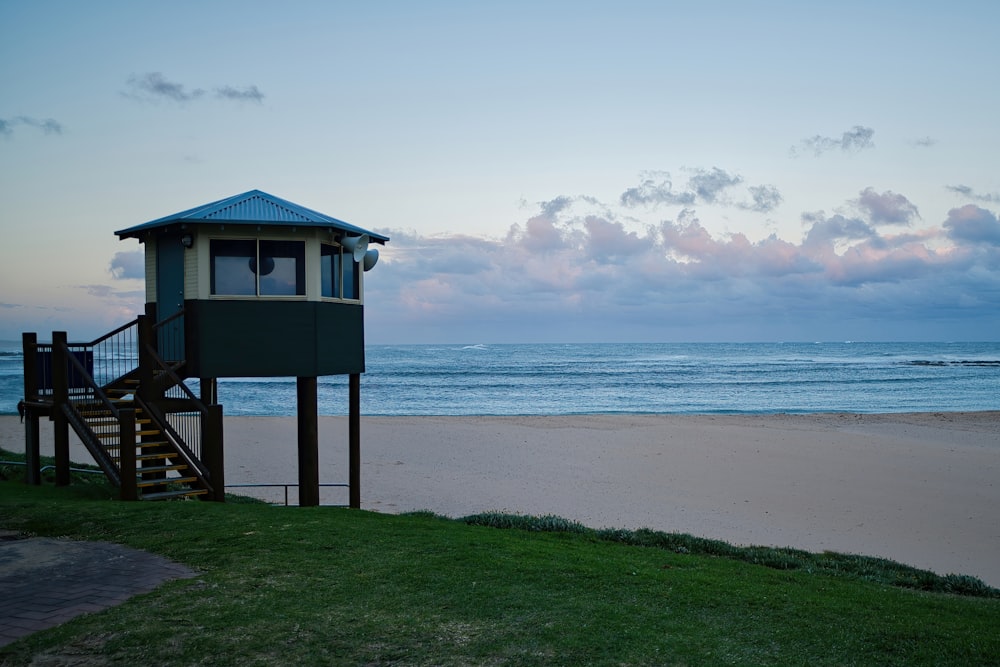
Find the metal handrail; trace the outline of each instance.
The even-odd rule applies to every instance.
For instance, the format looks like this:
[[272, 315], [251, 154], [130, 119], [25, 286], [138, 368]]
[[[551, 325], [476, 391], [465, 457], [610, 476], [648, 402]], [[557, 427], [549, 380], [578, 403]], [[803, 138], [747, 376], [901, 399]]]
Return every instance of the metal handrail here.
[[[284, 505], [289, 506], [288, 493], [289, 487], [300, 487], [299, 483], [290, 483], [286, 484], [280, 483], [244, 483], [240, 484], [227, 484], [225, 488], [274, 488], [283, 487], [284, 491]], [[339, 487], [348, 488], [351, 486], [347, 483], [320, 483], [318, 487]], [[328, 507], [349, 507], [349, 504], [337, 504], [335, 505], [324, 505]]]
[[[71, 467], [68, 469], [72, 472], [104, 475], [106, 473], [99, 469], [83, 468]], [[29, 464], [24, 461], [14, 461], [0, 460], [0, 465], [11, 465], [26, 466]], [[46, 465], [39, 468], [39, 472], [43, 472], [56, 469], [56, 465]]]
[[138, 318], [132, 321], [122, 325], [116, 329], [100, 337], [89, 343], [68, 343], [72, 346], [87, 346], [94, 347], [133, 326], [137, 326]]

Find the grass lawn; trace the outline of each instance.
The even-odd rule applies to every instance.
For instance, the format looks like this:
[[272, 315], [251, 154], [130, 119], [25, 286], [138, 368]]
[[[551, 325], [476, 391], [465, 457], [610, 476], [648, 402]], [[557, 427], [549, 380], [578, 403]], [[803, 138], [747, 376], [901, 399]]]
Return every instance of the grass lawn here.
[[[933, 578], [884, 561], [853, 559], [778, 550], [724, 550], [720, 543], [655, 533], [588, 530], [561, 520], [490, 515], [453, 520], [422, 514], [398, 516], [335, 508], [284, 508], [252, 503], [160, 502], [127, 503], [109, 500], [110, 489], [94, 480], [64, 488], [36, 487], [0, 480], [0, 527], [30, 534], [112, 541], [164, 555], [199, 571], [197, 578], [171, 582], [153, 592], [0, 648], [1, 665], [56, 664], [240, 665], [659, 665], [977, 665], [1000, 664], [1000, 593], [968, 578]], [[929, 592], [921, 587], [967, 593]]]

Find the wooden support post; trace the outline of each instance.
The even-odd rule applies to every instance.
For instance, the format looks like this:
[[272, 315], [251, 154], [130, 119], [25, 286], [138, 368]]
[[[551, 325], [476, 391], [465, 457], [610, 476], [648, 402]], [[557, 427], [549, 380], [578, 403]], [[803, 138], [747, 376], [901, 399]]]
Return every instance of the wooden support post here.
[[137, 316], [138, 346], [138, 378], [139, 382], [137, 392], [143, 400], [148, 402], [156, 398], [153, 394], [154, 372], [154, 363], [152, 357], [149, 353], [149, 346], [155, 347], [155, 338], [152, 327], [153, 320], [148, 314]]
[[299, 506], [319, 506], [318, 420], [317, 391], [317, 377], [297, 377], [298, 460], [299, 476]]
[[63, 409], [68, 400], [68, 363], [67, 332], [52, 332], [52, 370], [53, 402], [52, 415], [54, 434], [54, 448], [56, 471], [56, 486], [68, 486], [70, 482], [69, 440], [68, 422]]
[[135, 408], [124, 408], [119, 410], [120, 425], [119, 434], [120, 445], [119, 452], [119, 467], [121, 479], [120, 494], [120, 500], [133, 501], [138, 499], [136, 461], [136, 441]]
[[[28, 406], [24, 406], [25, 442], [25, 458], [26, 462], [25, 483], [36, 485], [41, 484], [40, 463], [39, 430], [39, 418], [36, 410]], [[24, 385], [24, 401], [31, 403], [38, 400], [37, 336], [34, 332], [22, 334]]]
[[350, 374], [349, 379], [349, 508], [360, 509], [361, 505], [360, 496], [360, 470], [361, 466], [360, 451], [360, 374]]
[[202, 447], [202, 459], [209, 472], [209, 481], [212, 486], [213, 494], [209, 500], [224, 502], [225, 498], [223, 427], [223, 406], [216, 404], [208, 404], [208, 414], [203, 418], [201, 439]]
[[217, 383], [217, 378], [200, 378], [199, 382], [200, 388], [200, 400], [206, 405], [218, 404]]
[[25, 430], [26, 462], [25, 483], [33, 485], [41, 485], [40, 447], [39, 428], [40, 424], [38, 415], [30, 408], [26, 408], [25, 418]]

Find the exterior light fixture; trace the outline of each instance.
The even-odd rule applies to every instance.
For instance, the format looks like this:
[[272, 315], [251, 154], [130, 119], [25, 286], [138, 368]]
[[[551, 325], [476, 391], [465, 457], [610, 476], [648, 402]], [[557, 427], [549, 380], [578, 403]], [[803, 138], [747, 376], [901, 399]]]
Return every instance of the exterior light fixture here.
[[189, 249], [193, 246], [193, 237], [189, 232], [181, 236], [180, 241], [183, 247]]

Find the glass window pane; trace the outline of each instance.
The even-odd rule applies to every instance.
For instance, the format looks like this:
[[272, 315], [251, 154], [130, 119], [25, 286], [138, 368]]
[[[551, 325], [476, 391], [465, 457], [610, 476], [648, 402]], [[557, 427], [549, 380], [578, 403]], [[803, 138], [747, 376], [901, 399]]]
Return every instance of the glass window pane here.
[[211, 294], [228, 295], [256, 295], [255, 276], [252, 267], [256, 261], [256, 242], [252, 240], [225, 240], [213, 239], [210, 243], [211, 268], [210, 285]]
[[322, 243], [321, 248], [321, 268], [322, 296], [330, 298], [340, 298], [339, 289], [339, 270], [340, 248]]
[[359, 266], [358, 262], [353, 261], [353, 257], [349, 254], [344, 254], [344, 259], [343, 264], [344, 268], [343, 275], [343, 298], [348, 299], [360, 299], [360, 294], [358, 277]]
[[286, 241], [259, 241], [260, 267], [260, 296], [287, 295], [305, 295], [305, 242]]

